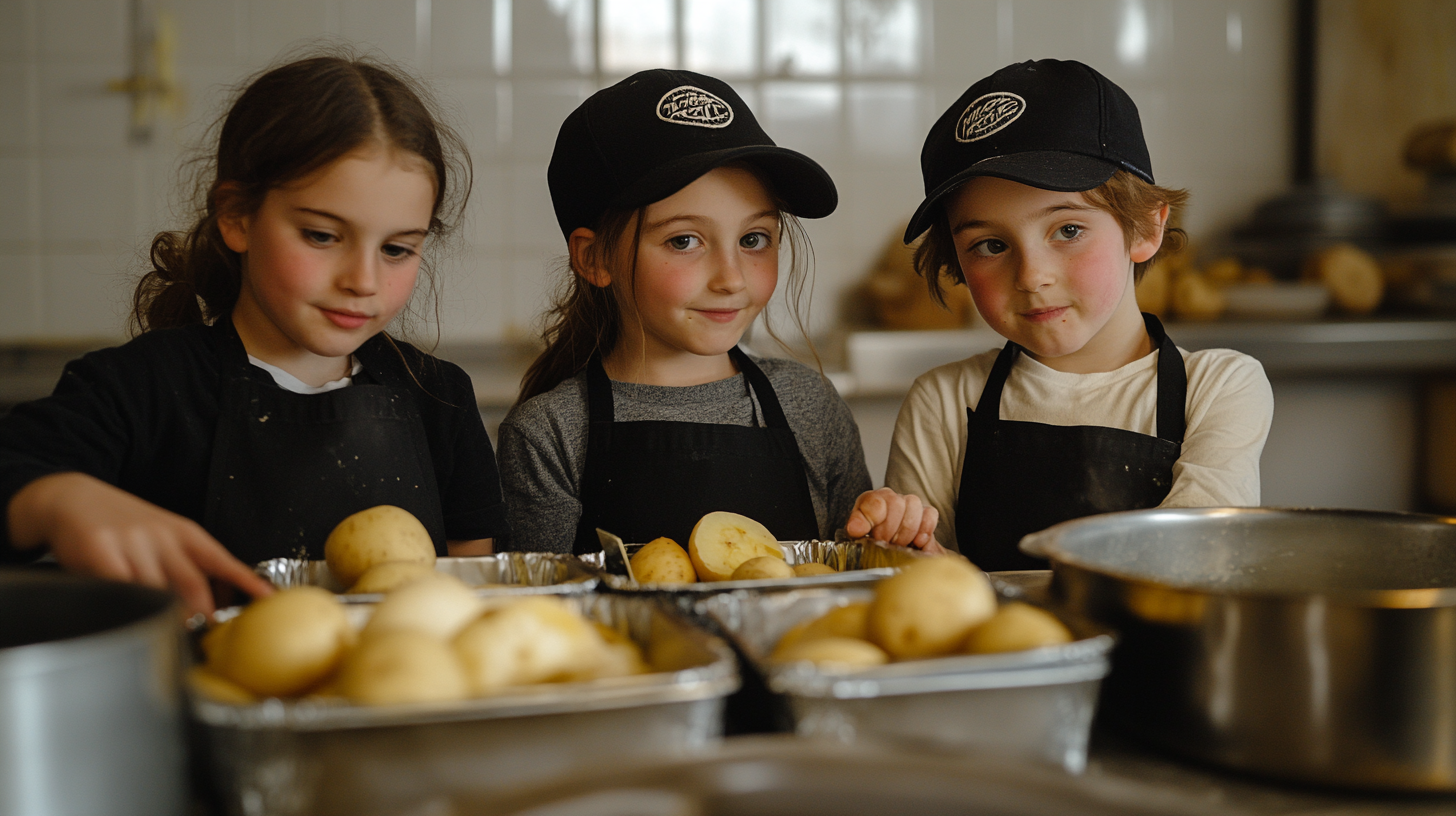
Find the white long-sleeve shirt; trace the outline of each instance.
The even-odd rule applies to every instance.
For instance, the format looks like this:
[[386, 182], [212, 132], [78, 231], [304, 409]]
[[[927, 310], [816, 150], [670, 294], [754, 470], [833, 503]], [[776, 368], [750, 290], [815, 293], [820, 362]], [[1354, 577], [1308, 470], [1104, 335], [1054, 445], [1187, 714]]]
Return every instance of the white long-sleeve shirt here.
[[[1180, 456], [1173, 468], [1173, 486], [1160, 507], [1257, 506], [1260, 500], [1259, 461], [1273, 416], [1273, 392], [1258, 360], [1227, 348], [1188, 352], [1181, 349], [1187, 373], [1186, 430]], [[896, 492], [916, 494], [940, 512], [936, 538], [945, 548], [956, 549], [955, 518], [968, 431], [967, 407], [974, 408], [1000, 349], [993, 349], [970, 358], [933, 369], [916, 380], [900, 410], [894, 432], [885, 483]], [[1156, 351], [1113, 371], [1084, 374], [1056, 371], [1023, 354], [1019, 355], [1003, 389], [999, 416], [1003, 419], [1065, 426], [1080, 425], [1112, 427], [1149, 435], [1156, 435]]]

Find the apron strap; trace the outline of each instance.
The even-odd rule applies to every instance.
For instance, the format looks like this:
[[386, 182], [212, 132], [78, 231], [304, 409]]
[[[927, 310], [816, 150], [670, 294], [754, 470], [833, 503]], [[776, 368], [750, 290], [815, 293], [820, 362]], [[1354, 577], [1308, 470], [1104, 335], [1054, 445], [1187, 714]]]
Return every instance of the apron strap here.
[[[1156, 316], [1143, 312], [1146, 329], [1158, 352], [1157, 379], [1156, 435], [1161, 439], [1181, 444], [1186, 431], [1187, 374], [1182, 356]], [[972, 416], [972, 421], [981, 424], [993, 424], [999, 419], [999, 408], [1003, 389], [1017, 355], [1024, 349], [1009, 340], [999, 354], [987, 379]]]
[[785, 415], [769, 380], [763, 372], [739, 347], [735, 346], [727, 352], [743, 374], [763, 413], [766, 427], [790, 429]]
[[614, 402], [611, 382], [605, 371], [598, 352], [593, 352], [587, 364], [587, 390], [589, 422], [594, 423], [602, 422], [611, 423], [615, 421]]
[[1181, 444], [1185, 436], [1186, 424], [1187, 379], [1185, 363], [1175, 344], [1168, 336], [1158, 318], [1150, 313], [1142, 313], [1150, 337], [1158, 347], [1156, 429], [1158, 438]]
[[1022, 347], [1008, 340], [996, 359], [985, 383], [973, 414], [973, 420], [979, 424], [994, 424], [999, 418], [999, 409], [1003, 387], [1008, 377], [1016, 358]]

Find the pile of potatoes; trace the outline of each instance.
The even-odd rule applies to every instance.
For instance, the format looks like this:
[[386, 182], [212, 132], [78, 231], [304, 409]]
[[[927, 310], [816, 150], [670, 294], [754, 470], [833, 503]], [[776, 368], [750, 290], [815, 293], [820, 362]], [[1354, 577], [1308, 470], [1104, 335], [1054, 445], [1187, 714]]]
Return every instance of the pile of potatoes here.
[[874, 600], [835, 608], [823, 616], [794, 626], [780, 639], [770, 658], [776, 662], [810, 661], [823, 671], [854, 671], [887, 663], [960, 654], [978, 654], [1016, 651], [1071, 642], [1073, 634], [1053, 615], [1026, 603], [1013, 602], [998, 606], [997, 598], [984, 573], [960, 556], [949, 555], [917, 561], [876, 585]]
[[648, 670], [639, 647], [620, 632], [582, 618], [558, 599], [541, 597], [485, 602], [458, 578], [434, 571], [435, 550], [427, 530], [413, 515], [398, 507], [378, 506], [349, 516], [332, 531], [325, 544], [325, 558], [336, 579], [352, 593], [385, 593], [365, 626], [357, 632], [335, 595], [319, 587], [292, 587], [252, 603], [236, 617], [211, 630], [202, 641], [207, 664], [193, 669], [189, 677], [195, 691], [213, 699], [242, 704], [269, 697], [340, 696], [359, 704], [378, 705], [459, 700], [525, 684], [577, 681], [642, 673]]
[[545, 596], [487, 601], [476, 596], [462, 581], [442, 573], [410, 580], [386, 594], [364, 626], [356, 632], [335, 595], [314, 586], [287, 589], [253, 603], [233, 619], [211, 630], [202, 641], [207, 664], [193, 669], [189, 678], [198, 693], [224, 702], [249, 703], [268, 697], [339, 696], [357, 704], [376, 705], [450, 701], [492, 694], [511, 687], [539, 683], [582, 681], [644, 673], [648, 668], [638, 645], [616, 630], [583, 618], [559, 599]]
[[[1219, 258], [1200, 268], [1195, 267], [1191, 250], [1161, 258], [1148, 268], [1136, 288], [1139, 310], [1161, 316], [1171, 314], [1183, 320], [1212, 320], [1221, 317], [1228, 306], [1223, 289], [1236, 284], [1275, 285], [1276, 281], [1267, 270], [1257, 267], [1247, 267], [1234, 257]], [[1369, 314], [1379, 306], [1385, 293], [1386, 275], [1374, 257], [1352, 244], [1340, 243], [1312, 253], [1305, 258], [1300, 277], [1306, 283], [1319, 283], [1329, 290], [1334, 307], [1341, 313], [1353, 315]]]
[[816, 563], [788, 565], [776, 538], [761, 524], [745, 516], [724, 511], [708, 513], [693, 527], [686, 552], [677, 542], [665, 537], [656, 539], [643, 546], [630, 560], [633, 575], [639, 583], [678, 584], [732, 580], [782, 579], [837, 572], [832, 566]]

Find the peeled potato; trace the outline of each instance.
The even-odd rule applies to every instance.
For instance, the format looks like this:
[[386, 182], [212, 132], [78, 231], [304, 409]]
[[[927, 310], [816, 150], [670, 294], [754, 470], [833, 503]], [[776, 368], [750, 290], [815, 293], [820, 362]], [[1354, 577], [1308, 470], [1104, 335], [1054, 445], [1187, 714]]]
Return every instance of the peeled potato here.
[[251, 704], [257, 701], [256, 695], [239, 685], [203, 666], [194, 666], [188, 671], [187, 678], [189, 688], [196, 694], [214, 701], [242, 705]]
[[454, 576], [431, 571], [431, 575], [411, 582], [388, 594], [376, 607], [363, 633], [366, 638], [385, 631], [416, 630], [447, 641], [455, 636], [463, 627], [481, 614], [483, 605], [468, 586]]
[[392, 561], [371, 566], [348, 590], [348, 594], [379, 593], [387, 593], [414, 580], [435, 575], [433, 565], [415, 561]]
[[730, 576], [730, 580], [756, 580], [794, 578], [794, 571], [781, 557], [769, 556], [759, 556], [745, 561], [736, 568]]
[[337, 692], [358, 704], [379, 705], [450, 701], [466, 698], [468, 689], [464, 670], [450, 643], [418, 630], [394, 630], [366, 638], [344, 660], [337, 683]]
[[965, 644], [965, 651], [972, 654], [1009, 652], [1067, 643], [1073, 640], [1071, 632], [1053, 615], [1043, 610], [1022, 602], [1011, 602], [1002, 606], [992, 618], [972, 631]]
[[738, 566], [749, 559], [761, 556], [772, 556], [782, 559], [783, 554], [774, 537], [762, 524], [739, 514], [717, 510], [701, 518], [690, 535], [688, 551], [699, 581], [727, 581]]
[[866, 639], [867, 631], [867, 618], [870, 602], [861, 602], [838, 607], [815, 619], [798, 624], [789, 630], [780, 640], [776, 648], [776, 652], [787, 649], [800, 642], [831, 637]]
[[822, 670], [835, 671], [851, 671], [886, 664], [890, 659], [884, 650], [865, 640], [845, 637], [828, 637], [795, 643], [791, 648], [775, 652], [773, 659], [780, 662], [810, 661]]
[[912, 562], [898, 574], [879, 582], [867, 615], [867, 629], [870, 639], [898, 660], [944, 655], [960, 649], [973, 629], [991, 618], [998, 608], [995, 593], [984, 573], [960, 556], [941, 556]]
[[294, 696], [307, 690], [332, 672], [355, 637], [341, 604], [332, 593], [317, 587], [297, 587], [283, 590], [252, 603], [232, 623], [213, 668], [224, 677], [261, 696]]
[[433, 566], [436, 556], [433, 541], [422, 523], [406, 510], [391, 505], [380, 505], [356, 513], [346, 518], [335, 527], [325, 542], [325, 558], [331, 571], [342, 585], [351, 586], [374, 565], [395, 561], [411, 561]]
[[465, 628], [456, 636], [453, 645], [463, 664], [473, 694], [488, 694], [507, 686], [569, 679], [590, 672], [596, 665], [602, 639], [584, 619], [570, 610], [558, 599], [538, 596], [522, 599], [488, 613]]
[[834, 574], [839, 571], [826, 564], [818, 562], [807, 562], [792, 566], [792, 570], [794, 577], [804, 577], [828, 574]]
[[697, 578], [693, 563], [688, 554], [683, 548], [670, 538], [660, 537], [643, 546], [630, 560], [633, 573], [637, 581], [645, 583], [689, 583], [696, 582]]

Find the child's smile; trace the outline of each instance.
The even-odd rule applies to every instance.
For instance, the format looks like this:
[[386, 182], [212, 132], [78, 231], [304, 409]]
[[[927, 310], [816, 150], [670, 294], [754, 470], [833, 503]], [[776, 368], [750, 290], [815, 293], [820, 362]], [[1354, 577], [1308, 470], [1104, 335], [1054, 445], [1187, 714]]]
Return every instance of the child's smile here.
[[946, 201], [946, 209], [961, 268], [980, 314], [995, 331], [1025, 348], [1033, 357], [1052, 368], [1067, 371], [1101, 371], [1114, 369], [1151, 351], [1135, 300], [1132, 263], [1152, 257], [1161, 239], [1128, 242], [1122, 228], [1111, 214], [1088, 204], [1081, 194], [1045, 190], [993, 177], [974, 177]]
[[[641, 382], [655, 382], [671, 370], [701, 383], [733, 375], [726, 355], [769, 301], [777, 284], [780, 223], [777, 208], [758, 179], [747, 170], [725, 167], [712, 170], [675, 194], [646, 208], [634, 275], [621, 281], [624, 325], [622, 337], [607, 362], [614, 375]], [[703, 358], [719, 358], [706, 368]]]
[[431, 178], [414, 160], [377, 147], [350, 153], [301, 182], [270, 191], [256, 213], [238, 219], [220, 219], [219, 225], [231, 249], [244, 254], [244, 280], [232, 319], [249, 353], [286, 370], [310, 384], [320, 384], [347, 374], [348, 357], [365, 341], [383, 329], [407, 304], [420, 266], [420, 254], [430, 225], [434, 188]]

